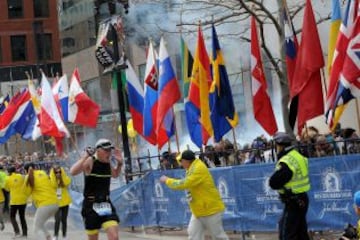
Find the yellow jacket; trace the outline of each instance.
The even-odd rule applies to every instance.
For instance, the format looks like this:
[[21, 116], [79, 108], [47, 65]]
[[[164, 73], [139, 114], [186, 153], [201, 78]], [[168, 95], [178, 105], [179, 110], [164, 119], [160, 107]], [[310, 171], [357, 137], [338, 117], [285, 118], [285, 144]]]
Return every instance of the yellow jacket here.
[[53, 204], [57, 204], [57, 201], [56, 190], [51, 183], [49, 176], [42, 170], [33, 170], [34, 176], [34, 188], [32, 188], [27, 184], [28, 178], [28, 174], [25, 178], [25, 192], [32, 195], [32, 197], [34, 204], [37, 208], [39, 207], [51, 205]]
[[28, 196], [23, 189], [25, 178], [24, 176], [18, 173], [12, 173], [11, 175], [6, 178], [4, 189], [10, 192], [10, 205], [22, 205], [26, 204]]
[[71, 178], [67, 175], [63, 168], [61, 168], [61, 177], [64, 184], [64, 187], [59, 187], [58, 184], [59, 184], [55, 174], [54, 169], [51, 169], [50, 174], [50, 179], [53, 186], [57, 191], [57, 193], [58, 203], [59, 207], [67, 206], [68, 205], [72, 202], [71, 197], [68, 190], [68, 186], [69, 186], [71, 182]]
[[6, 171], [0, 170], [0, 203], [4, 202], [5, 201], [5, 197], [2, 190], [4, 187], [6, 177], [7, 179], [7, 174], [4, 172]]
[[196, 217], [200, 217], [209, 216], [224, 211], [225, 207], [223, 202], [217, 189], [215, 185], [212, 177], [208, 169], [204, 163], [199, 159], [195, 159], [191, 164], [189, 168], [186, 172], [186, 175], [184, 179], [180, 179], [168, 178], [165, 184], [170, 188], [176, 190], [188, 190], [190, 195], [188, 198], [191, 211]]

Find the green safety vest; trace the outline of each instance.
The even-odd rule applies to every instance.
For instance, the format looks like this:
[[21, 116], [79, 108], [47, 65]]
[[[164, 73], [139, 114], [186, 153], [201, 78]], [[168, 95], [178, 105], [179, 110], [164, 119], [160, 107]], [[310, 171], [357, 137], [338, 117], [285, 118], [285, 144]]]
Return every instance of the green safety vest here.
[[[280, 159], [276, 165], [276, 169], [280, 169], [280, 163], [283, 163], [287, 165], [292, 172], [293, 174], [291, 180], [284, 185], [284, 188], [292, 191], [292, 193], [297, 194], [306, 192], [310, 190], [310, 182], [308, 172], [308, 159], [295, 150], [291, 150], [291, 151]], [[284, 189], [281, 189], [277, 191], [281, 194], [285, 193]]]

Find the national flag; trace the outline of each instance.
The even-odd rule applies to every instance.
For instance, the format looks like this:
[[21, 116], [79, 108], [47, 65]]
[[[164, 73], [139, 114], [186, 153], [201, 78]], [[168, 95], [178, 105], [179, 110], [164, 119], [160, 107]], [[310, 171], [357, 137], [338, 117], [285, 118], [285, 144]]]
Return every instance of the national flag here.
[[270, 99], [267, 92], [267, 86], [264, 72], [262, 63], [260, 50], [255, 17], [253, 15], [251, 18], [251, 71], [252, 87], [253, 105], [254, 117], [263, 128], [269, 135], [274, 135], [278, 130]]
[[1, 98], [0, 101], [0, 114], [2, 114], [5, 109], [10, 101], [10, 97], [8, 93], [7, 95]]
[[156, 146], [156, 136], [154, 131], [153, 135], [145, 136], [143, 132], [143, 119], [144, 97], [144, 92], [140, 82], [134, 70], [129, 61], [126, 62], [128, 67], [125, 71], [126, 75], [127, 87], [129, 106], [130, 113], [133, 120], [133, 125], [134, 129], [150, 143]]
[[40, 129], [43, 135], [57, 137], [61, 138], [67, 136], [65, 137], [69, 137], [70, 135], [62, 119], [57, 106], [54, 96], [53, 96], [50, 84], [43, 72], [42, 74], [41, 87], [42, 91], [41, 100], [41, 110], [39, 116]]
[[[157, 92], [158, 78], [156, 56], [155, 50], [153, 48], [150, 40], [149, 47], [147, 52], [147, 56], [146, 69], [144, 79], [144, 97], [143, 120], [143, 131], [145, 138], [155, 136], [157, 140], [156, 124], [158, 101], [158, 90]], [[147, 79], [153, 79], [150, 81]], [[156, 84], [156, 89], [155, 87]], [[157, 142], [158, 144], [158, 139]]]
[[37, 121], [37, 117], [31, 100], [30, 97], [28, 103], [20, 117], [17, 122], [15, 126], [16, 132], [19, 133], [24, 140], [33, 140], [32, 136], [33, 136], [34, 129], [36, 126]]
[[36, 117], [33, 129], [26, 132], [23, 137], [25, 139], [30, 139], [34, 140], [38, 139], [42, 135], [40, 127], [39, 118], [41, 110], [41, 100], [39, 95], [39, 91], [36, 90], [34, 83], [30, 78], [28, 81], [28, 87], [31, 98], [32, 103], [34, 110], [35, 113], [37, 117]]
[[96, 127], [100, 111], [100, 106], [91, 99], [83, 90], [80, 85], [80, 77], [77, 67], [73, 73], [70, 84], [69, 93], [68, 114], [68, 118], [69, 122], [75, 123], [81, 125], [89, 127], [94, 128]]
[[330, 24], [329, 35], [328, 51], [327, 68], [329, 75], [330, 73], [331, 67], [333, 60], [333, 58], [337, 40], [340, 27], [342, 21], [341, 16], [341, 11], [340, 4], [339, 0], [332, 0], [331, 22]]
[[293, 78], [293, 86], [292, 97], [298, 95], [299, 99], [298, 110], [298, 131], [300, 134], [303, 127], [307, 121], [324, 113], [321, 77], [320, 69], [324, 66], [324, 62], [321, 45], [318, 33], [315, 19], [312, 8], [311, 1], [307, 0], [306, 3], [303, 21], [303, 25], [301, 41], [297, 57], [295, 70]]
[[20, 128], [19, 120], [21, 122], [25, 112], [30, 104], [31, 104], [29, 91], [25, 90], [19, 92], [12, 97], [11, 100], [1, 116], [0, 117], [0, 143], [2, 144], [6, 142], [12, 135], [16, 134], [18, 130], [22, 130]]
[[339, 89], [340, 75], [344, 65], [344, 60], [346, 56], [346, 51], [348, 47], [351, 35], [353, 31], [355, 21], [357, 14], [358, 0], [349, 0], [346, 7], [345, 11], [344, 18], [341, 24], [340, 29], [337, 40], [329, 78], [329, 84], [327, 94], [325, 109], [326, 122], [331, 130], [332, 131], [334, 130], [346, 106], [343, 104], [338, 104], [342, 101], [336, 101], [336, 97]]
[[294, 126], [297, 124], [298, 104], [298, 95], [297, 95], [293, 96], [293, 87], [294, 89], [293, 79], [296, 63], [297, 54], [298, 50], [298, 42], [293, 24], [289, 15], [288, 9], [285, 1], [284, 0], [283, 9], [284, 26], [285, 44], [284, 42], [286, 64], [287, 68], [287, 76], [289, 87], [290, 96], [294, 97], [290, 98], [289, 105], [289, 123], [292, 129], [297, 131], [297, 127]]
[[334, 107], [341, 105], [347, 104], [349, 101], [355, 97], [360, 97], [360, 84], [359, 80], [360, 72], [360, 17], [358, 14], [354, 25], [353, 32], [350, 38], [344, 61], [343, 68], [341, 72], [340, 79], [339, 87], [338, 89]]
[[145, 76], [144, 83], [156, 90], [158, 87], [158, 71], [156, 61], [156, 56], [155, 51], [154, 51], [152, 42], [150, 41], [148, 50], [147, 55], [147, 59], [145, 71]]
[[181, 98], [181, 94], [174, 70], [171, 63], [170, 57], [168, 53], [166, 48], [164, 39], [162, 37], [160, 41], [159, 58], [158, 100], [156, 125], [158, 148], [161, 149], [164, 143], [165, 144], [175, 132], [175, 118], [173, 108], [174, 104]]
[[188, 100], [185, 104], [185, 111], [189, 134], [193, 142], [200, 148], [204, 145], [206, 145], [208, 140], [213, 134], [213, 130], [210, 117], [209, 94], [209, 89], [212, 82], [210, 66], [210, 61], [206, 49], [201, 27], [200, 25], [198, 28], [198, 36], [191, 79], [189, 90]]
[[184, 101], [187, 101], [187, 97], [188, 97], [191, 74], [193, 63], [193, 57], [190, 52], [186, 43], [182, 37], [181, 38], [181, 77], [183, 84], [183, 91]]
[[69, 91], [67, 75], [65, 74], [56, 82], [52, 88], [52, 91], [54, 95], [56, 101], [59, 106], [60, 106], [61, 112], [64, 122], [68, 122], [68, 107]]
[[226, 133], [234, 127], [235, 127], [238, 122], [238, 116], [235, 110], [232, 93], [228, 76], [225, 65], [225, 63], [219, 42], [215, 27], [216, 26], [212, 25], [212, 60], [211, 64], [212, 76], [213, 82], [210, 91], [210, 103], [211, 117], [212, 125], [217, 127], [213, 128], [214, 134], [214, 138], [215, 142], [219, 142]]

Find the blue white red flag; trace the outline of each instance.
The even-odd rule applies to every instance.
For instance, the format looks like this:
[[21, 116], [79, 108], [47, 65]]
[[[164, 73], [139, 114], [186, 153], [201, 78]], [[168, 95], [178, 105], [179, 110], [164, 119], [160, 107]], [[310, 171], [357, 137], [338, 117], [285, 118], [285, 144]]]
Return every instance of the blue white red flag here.
[[170, 57], [165, 46], [165, 42], [162, 37], [160, 41], [159, 60], [159, 68], [158, 91], [158, 100], [157, 119], [156, 126], [158, 147], [161, 148], [170, 138], [174, 134], [175, 128], [175, 121], [173, 109], [173, 105], [181, 98], [181, 95], [178, 83], [171, 63]]
[[61, 112], [64, 122], [68, 122], [68, 109], [69, 91], [67, 75], [63, 75], [55, 84], [52, 88], [52, 91], [54, 95], [55, 99], [57, 103], [60, 107], [61, 108]]
[[29, 104], [31, 105], [31, 101], [29, 91], [25, 90], [23, 91], [18, 93], [14, 96], [12, 98], [7, 107], [4, 111], [2, 115], [0, 117], [0, 143], [4, 143], [13, 135], [17, 133], [17, 129], [16, 126], [20, 127], [19, 126], [18, 124], [19, 118], [21, 122], [22, 117]]
[[144, 97], [144, 92], [140, 82], [134, 70], [129, 61], [127, 61], [126, 78], [127, 82], [127, 86], [129, 106], [130, 113], [132, 117], [133, 121], [133, 125], [134, 129], [150, 143], [156, 146], [156, 136], [154, 132], [153, 135], [145, 136], [143, 132], [143, 119]]

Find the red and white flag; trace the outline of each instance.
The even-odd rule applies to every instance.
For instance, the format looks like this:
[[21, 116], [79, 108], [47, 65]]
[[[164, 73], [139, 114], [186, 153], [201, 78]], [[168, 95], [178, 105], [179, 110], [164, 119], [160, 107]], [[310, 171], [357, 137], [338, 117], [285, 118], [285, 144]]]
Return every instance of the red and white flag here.
[[54, 97], [52, 93], [51, 87], [49, 82], [45, 75], [42, 73], [41, 87], [42, 91], [41, 100], [41, 110], [39, 114], [39, 124], [41, 131], [42, 135], [57, 137], [69, 137], [70, 135], [64, 123], [60, 114]]
[[153, 48], [152, 42], [150, 40], [149, 47], [147, 53], [147, 59], [145, 73], [145, 77], [144, 82], [152, 88], [156, 90], [158, 87], [158, 72], [156, 62], [156, 56], [155, 52]]
[[80, 78], [77, 67], [72, 76], [70, 84], [69, 93], [68, 116], [69, 123], [70, 122], [85, 126], [95, 128], [97, 124], [98, 118], [100, 111], [100, 106], [91, 99], [83, 90], [80, 85]]
[[255, 18], [251, 16], [251, 71], [252, 87], [253, 105], [254, 117], [269, 135], [274, 135], [278, 130], [270, 99], [267, 92], [267, 86], [262, 63], [261, 58]]

